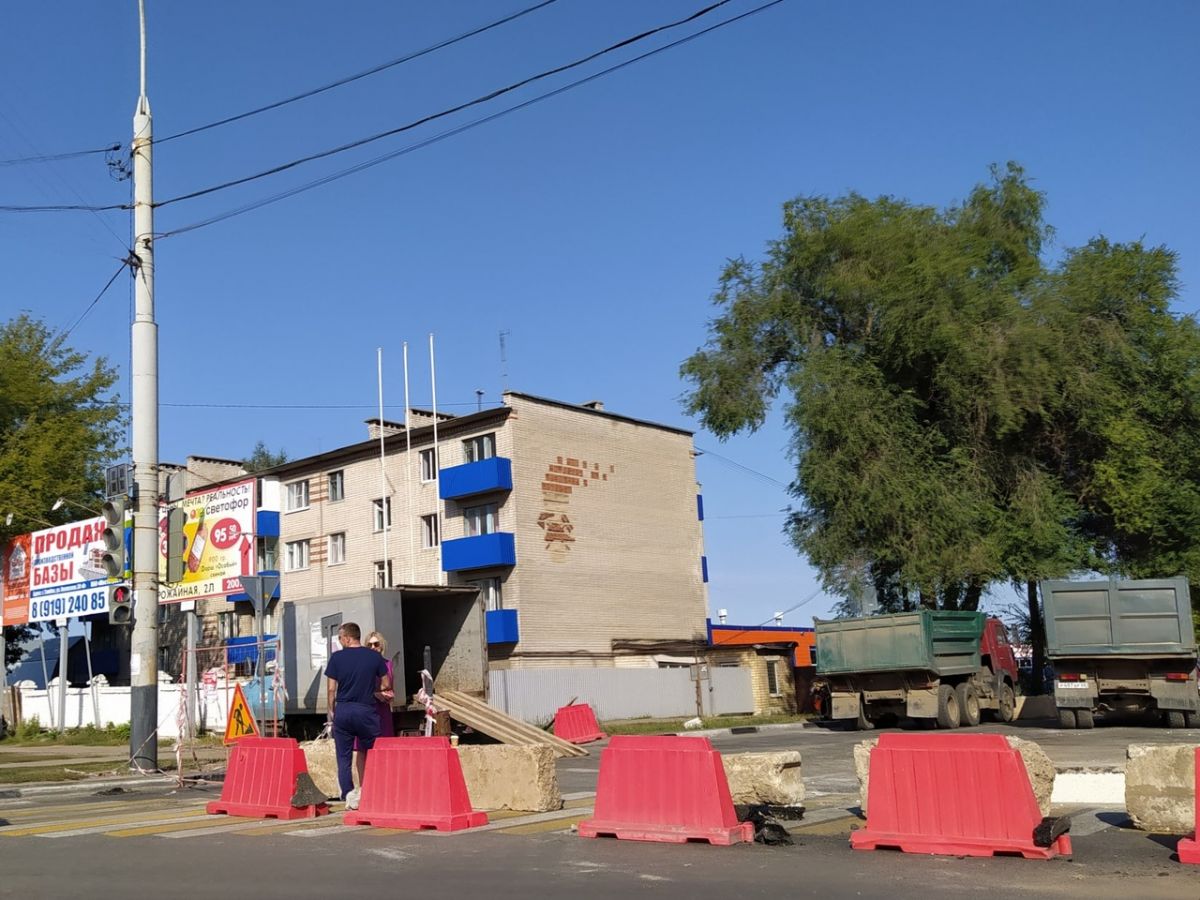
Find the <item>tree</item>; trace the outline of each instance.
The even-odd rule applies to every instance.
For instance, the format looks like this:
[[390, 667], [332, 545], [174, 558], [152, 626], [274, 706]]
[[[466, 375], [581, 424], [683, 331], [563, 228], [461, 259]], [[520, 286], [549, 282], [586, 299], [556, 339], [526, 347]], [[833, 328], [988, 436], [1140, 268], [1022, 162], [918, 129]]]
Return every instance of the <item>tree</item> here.
[[1050, 231], [1043, 218], [1044, 199], [1011, 162], [959, 204], [940, 211], [887, 197], [798, 198], [784, 206], [784, 233], [758, 265], [739, 258], [726, 265], [715, 300], [722, 312], [710, 323], [710, 341], [682, 364], [682, 376], [692, 384], [685, 406], [719, 437], [759, 428], [781, 394], [797, 469], [790, 491], [799, 503], [786, 526], [792, 543], [816, 565], [828, 588], [848, 596], [869, 578], [882, 611], [929, 606], [974, 610], [986, 585], [1007, 580], [1025, 589], [1037, 674], [1041, 673], [1043, 633], [1037, 582], [1086, 570], [1133, 576], [1200, 575], [1200, 328], [1169, 311], [1177, 290], [1174, 257], [1168, 250], [1096, 239], [1049, 267], [1042, 258]]
[[[57, 525], [78, 517], [78, 507], [67, 503], [57, 511], [51, 509], [59, 497], [94, 509], [102, 492], [104, 467], [114, 460], [117, 447], [124, 442], [123, 418], [116, 397], [110, 393], [117, 380], [117, 373], [103, 357], [92, 359], [67, 347], [61, 339], [54, 338], [44, 323], [23, 314], [0, 326], [0, 545], [19, 534], [37, 530], [46, 522]], [[6, 628], [6, 663], [13, 664], [19, 657], [19, 642], [33, 631], [27, 627]]]
[[271, 452], [263, 440], [259, 440], [255, 445], [250, 456], [243, 460], [243, 466], [249, 474], [253, 474], [282, 464], [288, 461], [287, 452], [282, 448], [277, 452]]

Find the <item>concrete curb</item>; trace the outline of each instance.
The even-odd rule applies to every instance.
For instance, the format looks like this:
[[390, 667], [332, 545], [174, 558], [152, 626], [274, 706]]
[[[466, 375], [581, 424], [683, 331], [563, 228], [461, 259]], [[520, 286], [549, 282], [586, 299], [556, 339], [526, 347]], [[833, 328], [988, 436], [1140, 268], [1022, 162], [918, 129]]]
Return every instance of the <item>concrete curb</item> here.
[[[61, 794], [93, 794], [115, 787], [169, 787], [179, 785], [175, 776], [148, 776], [128, 777], [120, 776], [113, 778], [24, 785], [9, 788], [0, 786], [0, 800], [22, 799], [27, 797], [50, 796]], [[215, 784], [223, 783], [224, 771], [204, 773], [204, 779]], [[186, 776], [190, 781], [198, 776]]]
[[809, 728], [814, 728], [818, 726], [810, 721], [803, 722], [771, 724], [752, 726], [738, 726], [727, 728], [712, 729], [682, 730], [670, 733], [682, 736], [709, 736], [753, 734], [765, 731], [802, 729]]

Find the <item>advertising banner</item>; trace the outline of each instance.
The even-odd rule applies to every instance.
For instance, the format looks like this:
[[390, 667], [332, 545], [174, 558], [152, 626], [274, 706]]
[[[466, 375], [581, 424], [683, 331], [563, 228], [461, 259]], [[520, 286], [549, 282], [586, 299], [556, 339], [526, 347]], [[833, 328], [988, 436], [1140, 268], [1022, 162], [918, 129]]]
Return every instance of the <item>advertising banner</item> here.
[[[107, 586], [110, 581], [103, 568], [102, 557], [105, 551], [102, 536], [106, 524], [102, 516], [35, 532], [15, 539], [6, 548], [4, 564], [4, 624], [46, 621], [107, 612]], [[23, 602], [23, 615], [18, 609]]]
[[0, 580], [3, 590], [2, 620], [4, 625], [24, 624], [28, 622], [30, 569], [31, 565], [31, 535], [25, 534], [13, 538], [3, 549], [0, 573]]
[[166, 584], [167, 539], [168, 535], [167, 507], [161, 507], [159, 523], [160, 537], [159, 547], [160, 603], [175, 603], [242, 592], [239, 576], [256, 574], [255, 522], [256, 511], [255, 480], [251, 478], [244, 481], [189, 495], [175, 505], [186, 512], [183, 579], [176, 583]]

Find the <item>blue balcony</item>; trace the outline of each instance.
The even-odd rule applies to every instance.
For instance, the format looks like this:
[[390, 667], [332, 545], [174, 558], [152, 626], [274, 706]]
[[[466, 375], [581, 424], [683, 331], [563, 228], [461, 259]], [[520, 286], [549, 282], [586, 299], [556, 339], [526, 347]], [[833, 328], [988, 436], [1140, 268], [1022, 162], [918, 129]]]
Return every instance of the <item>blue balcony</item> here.
[[443, 469], [439, 473], [439, 496], [441, 500], [456, 499], [495, 491], [512, 490], [512, 469], [510, 459], [502, 457], [492, 457], [480, 461]]
[[278, 537], [280, 534], [280, 514], [278, 511], [258, 510], [256, 516], [256, 529], [258, 537]]
[[491, 645], [496, 644], [509, 644], [518, 642], [519, 638], [517, 610], [510, 610], [502, 609], [487, 611], [485, 615], [486, 619], [487, 643]]
[[442, 545], [442, 569], [447, 572], [454, 572], [500, 566], [512, 566], [516, 564], [514, 534], [504, 532], [497, 532], [489, 534], [444, 541]]

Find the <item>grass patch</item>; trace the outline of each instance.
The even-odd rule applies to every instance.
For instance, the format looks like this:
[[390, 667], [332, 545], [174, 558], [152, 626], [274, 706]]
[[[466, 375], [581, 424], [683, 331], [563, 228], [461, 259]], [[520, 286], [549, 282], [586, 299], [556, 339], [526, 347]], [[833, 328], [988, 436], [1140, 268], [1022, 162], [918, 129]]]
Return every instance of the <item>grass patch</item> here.
[[[682, 724], [688, 719], [680, 718], [661, 719], [641, 718], [637, 719], [606, 721], [601, 724], [602, 730], [611, 735], [621, 734], [626, 735], [675, 733], [687, 733]], [[702, 718], [702, 729], [713, 729], [793, 723], [807, 721], [809, 715], [776, 714], [759, 716], [719, 716]]]
[[[50, 765], [39, 767], [0, 769], [0, 784], [25, 784], [39, 782], [62, 782], [82, 780], [95, 775], [131, 775], [127, 765], [110, 761], [83, 763], [65, 766], [61, 765]], [[174, 769], [174, 757], [161, 757], [160, 766], [163, 770]]]
[[73, 746], [120, 746], [128, 743], [130, 739], [130, 728], [128, 724], [116, 725], [110, 723], [102, 728], [97, 728], [93, 725], [69, 729], [63, 732], [45, 729], [36, 716], [20, 723], [4, 740], [0, 742], [0, 746], [36, 745], [41, 746], [54, 745]]

